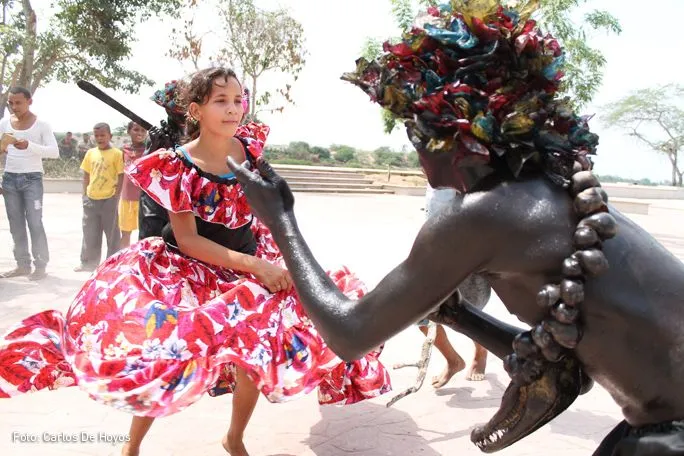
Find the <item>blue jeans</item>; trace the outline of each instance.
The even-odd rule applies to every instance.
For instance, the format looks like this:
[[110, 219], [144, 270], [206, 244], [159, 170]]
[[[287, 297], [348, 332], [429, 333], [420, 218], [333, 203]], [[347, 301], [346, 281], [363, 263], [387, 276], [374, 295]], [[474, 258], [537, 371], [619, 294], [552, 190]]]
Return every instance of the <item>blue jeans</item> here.
[[3, 193], [5, 201], [5, 207], [14, 244], [14, 256], [18, 266], [28, 270], [31, 266], [31, 259], [26, 228], [27, 224], [31, 239], [31, 249], [34, 264], [37, 269], [44, 269], [49, 261], [49, 255], [47, 239], [42, 220], [43, 194], [43, 176], [41, 172], [23, 173], [13, 173], [5, 172], [3, 176]]

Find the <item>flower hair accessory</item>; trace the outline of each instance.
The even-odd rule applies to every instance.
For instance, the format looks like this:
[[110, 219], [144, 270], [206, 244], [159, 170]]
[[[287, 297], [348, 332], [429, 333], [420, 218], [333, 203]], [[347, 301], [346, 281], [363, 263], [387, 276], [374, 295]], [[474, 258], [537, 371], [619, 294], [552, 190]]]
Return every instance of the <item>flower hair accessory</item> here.
[[245, 88], [244, 88], [243, 92], [242, 105], [244, 113], [248, 113], [249, 112], [250, 104], [250, 93], [249, 89]]
[[181, 115], [185, 115], [185, 111], [180, 104], [177, 97], [178, 81], [174, 80], [166, 83], [163, 89], [157, 90], [151, 98], [154, 102], [161, 106], [171, 113]]

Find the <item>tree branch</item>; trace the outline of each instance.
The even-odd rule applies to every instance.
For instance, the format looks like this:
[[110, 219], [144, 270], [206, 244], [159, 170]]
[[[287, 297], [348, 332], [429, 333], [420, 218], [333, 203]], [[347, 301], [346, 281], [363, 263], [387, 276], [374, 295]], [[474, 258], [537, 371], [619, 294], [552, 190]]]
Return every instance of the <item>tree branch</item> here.
[[7, 88], [4, 92], [0, 92], [0, 119], [4, 118], [5, 105], [6, 107], [9, 95], [9, 88], [15, 86], [18, 79], [21, 68], [21, 65], [17, 64], [11, 77], [10, 82]]
[[17, 64], [12, 74], [12, 76], [10, 80], [10, 85], [9, 83], [8, 88], [10, 88], [16, 85], [18, 80], [19, 80], [19, 76], [22, 68], [22, 64]]
[[3, 55], [2, 63], [0, 71], [0, 94], [2, 94], [4, 89], [4, 83], [6, 67], [8, 56], [6, 53], [5, 55]]
[[23, 50], [22, 69], [19, 78], [22, 86], [30, 86], [34, 67], [35, 51], [37, 31], [37, 18], [35, 13], [29, 0], [22, 0], [23, 11], [26, 23], [25, 37], [23, 45]]
[[679, 150], [679, 144], [678, 139], [674, 137], [669, 128], [662, 122], [661, 118], [659, 118], [657, 122], [661, 128], [663, 128], [669, 137], [670, 137], [674, 144], [675, 152]]
[[57, 53], [53, 53], [45, 62], [45, 63], [41, 65], [40, 70], [34, 72], [33, 79], [31, 85], [30, 90], [32, 94], [39, 88], [43, 80], [48, 73], [59, 59], [59, 55]]
[[635, 127], [632, 128], [633, 132], [629, 134], [636, 137], [644, 142], [649, 145], [652, 149], [656, 150], [660, 150], [660, 147], [656, 144], [650, 140], [645, 137], [644, 135], [640, 134], [637, 130], [640, 124]]
[[[3, 94], [6, 66], [9, 55], [9, 53], [4, 53], [3, 56], [2, 63], [0, 71], [0, 95]], [[7, 23], [7, 11], [8, 3], [3, 0], [2, 7], [2, 24], [4, 27]], [[0, 108], [4, 114], [4, 109], [5, 103], [0, 104]], [[2, 117], [0, 114], [0, 118]]]

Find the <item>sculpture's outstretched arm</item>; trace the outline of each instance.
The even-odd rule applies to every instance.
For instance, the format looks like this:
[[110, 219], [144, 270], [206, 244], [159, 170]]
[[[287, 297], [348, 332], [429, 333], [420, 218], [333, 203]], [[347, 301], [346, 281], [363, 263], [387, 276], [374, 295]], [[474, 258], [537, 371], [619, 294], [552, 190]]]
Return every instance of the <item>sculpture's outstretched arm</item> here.
[[[463, 279], [494, 254], [499, 245], [477, 215], [455, 202], [454, 212], [449, 217], [438, 217], [427, 222], [419, 234], [407, 259], [390, 272], [372, 291], [357, 301], [347, 299], [334, 284], [316, 260], [300, 232], [293, 212], [294, 198], [285, 181], [277, 175], [265, 161], [260, 159], [258, 163], [261, 176], [229, 160], [229, 165], [239, 180], [256, 215], [270, 228], [291, 273], [303, 305], [330, 347], [346, 361], [359, 358], [403, 329], [422, 318], [453, 294]], [[485, 319], [473, 309], [467, 309], [461, 320], [451, 315], [452, 323], [459, 326], [459, 331], [465, 331], [489, 350], [500, 356], [510, 353], [512, 339], [520, 330], [502, 324], [491, 318]]]
[[435, 313], [428, 315], [429, 319], [446, 326], [468, 337], [484, 347], [490, 352], [502, 359], [513, 352], [512, 345], [516, 335], [526, 330], [505, 323], [480, 310], [460, 297], [458, 291], [446, 300]]

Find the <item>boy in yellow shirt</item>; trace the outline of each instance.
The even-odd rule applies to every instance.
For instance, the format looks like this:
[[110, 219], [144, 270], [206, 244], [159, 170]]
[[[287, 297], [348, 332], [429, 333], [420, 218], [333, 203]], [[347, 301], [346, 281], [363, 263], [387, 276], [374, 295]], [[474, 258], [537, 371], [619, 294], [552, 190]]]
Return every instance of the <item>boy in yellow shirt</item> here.
[[83, 240], [81, 253], [80, 264], [74, 271], [92, 271], [99, 265], [101, 257], [102, 237], [104, 231], [107, 241], [107, 257], [111, 256], [119, 249], [121, 238], [118, 222], [118, 202], [122, 187], [124, 166], [123, 154], [120, 149], [112, 147], [111, 143], [112, 135], [109, 125], [105, 123], [99, 123], [94, 126], [93, 131], [97, 147], [88, 149], [80, 167], [83, 172]]

